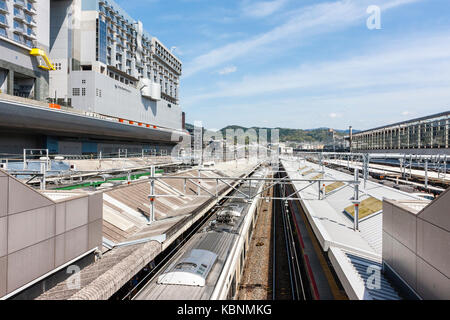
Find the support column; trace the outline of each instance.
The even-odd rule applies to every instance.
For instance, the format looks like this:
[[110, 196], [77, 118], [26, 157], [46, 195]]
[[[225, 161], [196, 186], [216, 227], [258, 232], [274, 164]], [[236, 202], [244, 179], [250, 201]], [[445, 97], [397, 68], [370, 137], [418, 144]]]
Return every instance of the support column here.
[[429, 124], [430, 128], [429, 132], [430, 136], [430, 148], [433, 148], [434, 138], [434, 127], [433, 123], [431, 123]]
[[7, 94], [12, 95], [14, 94], [14, 72], [13, 70], [9, 70], [7, 78]]
[[[155, 183], [154, 179], [151, 179], [150, 184], [150, 194], [149, 198], [150, 202], [150, 211], [148, 224], [152, 224], [155, 220], [155, 193]], [[153, 178], [155, 177], [155, 166], [152, 166], [150, 169], [150, 177]]]
[[[34, 99], [39, 101], [43, 99], [43, 97], [41, 97], [41, 92], [42, 80], [40, 76], [37, 76], [34, 81]], [[56, 101], [55, 102], [56, 104]]]
[[411, 128], [409, 125], [407, 128], [407, 148], [410, 149], [410, 132]]
[[359, 173], [357, 168], [355, 168], [354, 175], [355, 175], [354, 180], [355, 178], [354, 191], [354, 200], [352, 201], [355, 207], [354, 214], [354, 231], [359, 231], [359, 207], [360, 203], [359, 198]]
[[445, 128], [445, 148], [449, 148], [449, 116], [447, 116]]
[[417, 127], [418, 132], [417, 130], [418, 143], [417, 144], [419, 150], [421, 147], [421, 127], [420, 122]]

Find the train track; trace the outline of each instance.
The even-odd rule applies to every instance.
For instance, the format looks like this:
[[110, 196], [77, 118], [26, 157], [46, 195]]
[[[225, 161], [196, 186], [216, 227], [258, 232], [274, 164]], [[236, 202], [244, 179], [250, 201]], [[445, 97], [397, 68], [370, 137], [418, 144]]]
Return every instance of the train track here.
[[[299, 243], [299, 238], [293, 225], [289, 208], [288, 203], [281, 200], [273, 200], [273, 231], [272, 238], [273, 242], [272, 263], [272, 290], [273, 300], [307, 300], [311, 299], [310, 291], [305, 269], [303, 263], [301, 247]], [[279, 198], [287, 195], [287, 191], [284, 185], [276, 185], [274, 188], [274, 197]], [[276, 173], [277, 178], [282, 177], [280, 173]]]

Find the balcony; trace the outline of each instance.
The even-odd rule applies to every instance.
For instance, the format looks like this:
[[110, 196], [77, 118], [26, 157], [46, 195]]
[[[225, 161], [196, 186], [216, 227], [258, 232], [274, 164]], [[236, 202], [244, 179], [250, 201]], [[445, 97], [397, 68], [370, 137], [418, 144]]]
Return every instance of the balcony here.
[[34, 40], [38, 39], [36, 38], [36, 34], [32, 29], [28, 28], [26, 32], [25, 36], [33, 40]]
[[26, 24], [30, 25], [34, 27], [37, 26], [36, 21], [33, 19], [34, 18], [28, 15], [25, 15], [25, 20]]
[[30, 14], [36, 14], [36, 10], [33, 5], [29, 2], [28, 2], [26, 6], [23, 7], [23, 10]]
[[22, 22], [26, 22], [24, 14], [21, 12], [15, 12], [14, 17], [14, 19]]
[[24, 34], [26, 34], [26, 31], [24, 27], [19, 25], [14, 25], [14, 32], [18, 32]]
[[21, 8], [25, 7], [25, 3], [24, 0], [14, 0], [14, 6], [20, 7]]
[[0, 1], [0, 13], [9, 13], [9, 11], [7, 6], [5, 2], [4, 1]]

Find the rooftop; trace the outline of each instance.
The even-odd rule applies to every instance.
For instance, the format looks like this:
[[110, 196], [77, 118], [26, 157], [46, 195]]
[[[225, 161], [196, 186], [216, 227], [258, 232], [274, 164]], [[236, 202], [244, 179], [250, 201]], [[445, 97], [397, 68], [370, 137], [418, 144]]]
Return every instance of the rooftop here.
[[[39, 297], [38, 300], [81, 299], [108, 299], [121, 287], [165, 249], [182, 233], [216, 204], [217, 199], [198, 198], [188, 197], [165, 197], [161, 195], [174, 195], [177, 191], [181, 193], [180, 183], [176, 179], [156, 183], [156, 193], [162, 196], [156, 198], [156, 222], [147, 225], [148, 205], [148, 196], [150, 189], [148, 181], [140, 181], [114, 189], [104, 190], [103, 215], [103, 258], [80, 271], [81, 287], [75, 290], [69, 289], [68, 285], [72, 279], [70, 278], [60, 283]], [[234, 161], [229, 163], [221, 163], [212, 168], [213, 172], [201, 171], [202, 176], [245, 176], [256, 166], [257, 162], [240, 161], [237, 167]], [[197, 176], [198, 171], [194, 169], [181, 173], [183, 175]], [[214, 187], [205, 183], [204, 187], [211, 191]]]
[[[354, 258], [369, 260], [375, 264], [380, 264], [382, 256], [382, 207], [378, 204], [385, 199], [392, 199], [415, 204], [424, 203], [415, 196], [368, 180], [366, 187], [361, 183], [359, 191], [359, 199], [368, 201], [369, 210], [367, 215], [362, 217], [359, 224], [359, 231], [354, 231], [353, 215], [345, 210], [353, 205], [354, 187], [348, 184], [337, 184], [337, 182], [327, 182], [325, 187], [330, 186], [324, 200], [318, 200], [318, 188], [317, 183], [299, 192], [307, 216], [323, 250], [328, 253], [335, 269], [339, 270], [338, 275], [342, 283], [348, 283], [346, 290], [348, 295], [350, 291], [354, 292], [354, 298], [365, 299], [371, 299], [375, 297], [364, 297], [364, 293], [367, 288], [366, 280], [358, 272], [358, 263]], [[292, 179], [310, 179], [321, 173], [321, 168], [314, 163], [306, 162], [307, 166], [299, 170], [298, 163], [290, 161], [281, 161]], [[351, 175], [324, 167], [324, 179], [349, 181], [355, 178]], [[353, 283], [353, 278], [365, 285], [365, 290], [355, 291]], [[300, 190], [308, 185], [308, 182], [294, 182], [295, 190]]]

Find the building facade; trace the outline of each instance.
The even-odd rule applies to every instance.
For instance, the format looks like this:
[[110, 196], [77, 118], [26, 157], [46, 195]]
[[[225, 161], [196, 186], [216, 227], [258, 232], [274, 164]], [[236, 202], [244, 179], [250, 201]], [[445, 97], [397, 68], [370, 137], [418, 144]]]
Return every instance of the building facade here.
[[23, 299], [29, 299], [40, 294], [54, 282], [68, 277], [73, 273], [74, 267], [81, 268], [83, 264], [83, 259], [93, 255], [102, 249], [103, 199], [102, 193], [53, 192], [49, 191], [42, 193], [33, 189], [4, 172], [0, 169], [0, 300], [17, 296]]
[[185, 131], [184, 115], [179, 104], [179, 83], [182, 70], [181, 61], [160, 41], [144, 30], [142, 22], [133, 19], [114, 2], [95, 0], [0, 0], [0, 153], [11, 155], [21, 154], [25, 148], [48, 149], [53, 154], [73, 155], [84, 154], [115, 154], [120, 150], [126, 149], [130, 155], [150, 150], [154, 154], [169, 154], [174, 146], [189, 134]]
[[51, 0], [50, 55], [57, 69], [50, 74], [50, 95], [56, 99], [56, 103], [70, 106], [76, 109], [124, 119], [128, 121], [133, 121], [175, 129], [182, 129], [182, 113], [179, 103], [179, 80], [182, 70], [182, 65], [179, 59], [157, 39], [144, 30], [142, 22], [133, 19], [113, 1], [91, 0]]
[[30, 55], [31, 49], [38, 47], [48, 52], [49, 43], [50, 0], [0, 0], [0, 93], [3, 93], [28, 98], [45, 101], [48, 97], [49, 77], [49, 72], [39, 67], [41, 64], [40, 58]]
[[353, 152], [384, 152], [433, 154], [438, 153], [448, 154], [450, 134], [449, 128], [450, 122], [450, 111], [432, 115], [403, 122], [363, 131], [352, 135], [351, 140], [351, 148]]

